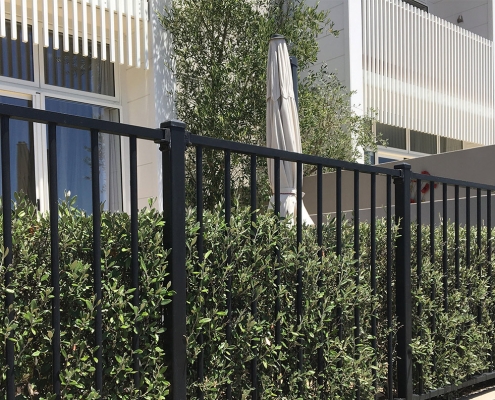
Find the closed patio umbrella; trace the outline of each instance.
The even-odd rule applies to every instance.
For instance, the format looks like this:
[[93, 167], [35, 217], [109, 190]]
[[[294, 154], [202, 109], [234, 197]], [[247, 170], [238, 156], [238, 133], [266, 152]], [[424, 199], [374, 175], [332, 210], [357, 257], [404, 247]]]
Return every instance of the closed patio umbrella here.
[[[288, 50], [285, 40], [282, 36], [276, 35], [270, 39], [267, 68], [267, 97], [266, 120], [266, 133], [267, 147], [301, 153], [302, 151], [298, 114], [294, 90]], [[291, 215], [295, 224], [297, 213], [297, 166], [295, 162], [281, 161], [280, 172], [280, 199], [271, 198], [270, 203], [272, 209], [275, 201], [280, 201], [280, 217]], [[268, 160], [268, 169], [270, 185], [273, 193], [275, 188], [274, 165], [273, 160]], [[314, 224], [302, 202], [302, 224], [312, 225]]]

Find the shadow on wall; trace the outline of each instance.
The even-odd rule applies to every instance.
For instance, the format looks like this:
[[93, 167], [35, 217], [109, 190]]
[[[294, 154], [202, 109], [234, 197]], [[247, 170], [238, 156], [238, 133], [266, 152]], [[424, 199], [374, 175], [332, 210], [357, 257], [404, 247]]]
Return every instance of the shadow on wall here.
[[[415, 173], [427, 171], [430, 175], [495, 186], [495, 146], [482, 147], [407, 160]], [[336, 205], [336, 173], [323, 174], [323, 214], [335, 217]], [[361, 173], [359, 184], [359, 197], [360, 219], [364, 221], [370, 219], [371, 213], [371, 178], [369, 174]], [[342, 171], [342, 209], [348, 218], [352, 218], [352, 213], [354, 201], [354, 172]], [[459, 195], [460, 222], [464, 225], [466, 217], [466, 207], [469, 206], [471, 224], [475, 224], [477, 219], [477, 194], [475, 189], [471, 189], [469, 194], [470, 202], [466, 202], [466, 189], [460, 186]], [[315, 220], [316, 210], [316, 175], [304, 178], [304, 202], [309, 213]], [[376, 176], [376, 212], [378, 218], [386, 215], [387, 185], [385, 176]], [[442, 203], [443, 195], [442, 186], [440, 183], [434, 190], [434, 209], [435, 223], [439, 223], [442, 219]], [[421, 206], [422, 222], [427, 223], [430, 218], [430, 189], [425, 190], [426, 182], [422, 182], [423, 192]], [[447, 218], [454, 221], [455, 205], [454, 196], [455, 190], [453, 186], [448, 186], [447, 195]], [[486, 191], [482, 191], [481, 200], [481, 217], [485, 222], [487, 209], [486, 200]], [[412, 193], [411, 216], [412, 220], [416, 220], [417, 199]], [[382, 167], [391, 168], [404, 162], [393, 162], [379, 165]], [[495, 193], [493, 193], [491, 200], [493, 211], [495, 204]], [[416, 183], [411, 183], [411, 191], [416, 193]], [[392, 182], [392, 206], [394, 203], [394, 186]], [[494, 212], [492, 212], [492, 226], [495, 226], [494, 221]]]

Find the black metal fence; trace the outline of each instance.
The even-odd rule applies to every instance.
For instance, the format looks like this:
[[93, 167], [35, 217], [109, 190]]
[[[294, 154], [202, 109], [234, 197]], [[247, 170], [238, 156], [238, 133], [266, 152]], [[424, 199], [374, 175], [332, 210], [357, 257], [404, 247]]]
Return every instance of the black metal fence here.
[[[130, 171], [132, 258], [131, 268], [134, 306], [139, 303], [139, 275], [137, 229], [137, 139], [153, 140], [159, 144], [162, 153], [164, 221], [164, 246], [172, 250], [169, 257], [171, 286], [175, 293], [173, 300], [165, 310], [166, 336], [169, 378], [171, 383], [171, 398], [178, 400], [187, 397], [186, 318], [187, 314], [186, 293], [186, 163], [191, 161], [186, 155], [186, 148], [195, 147], [196, 199], [196, 213], [200, 228], [196, 246], [200, 260], [203, 255], [204, 208], [203, 157], [208, 149], [223, 154], [224, 188], [224, 214], [227, 224], [231, 216], [231, 158], [233, 154], [244, 154], [250, 161], [250, 173], [247, 181], [252, 221], [256, 221], [258, 209], [266, 206], [258, 203], [257, 168], [259, 158], [274, 160], [274, 199], [280, 198], [280, 177], [282, 161], [297, 163], [297, 212], [296, 219], [297, 241], [301, 243], [303, 236], [302, 212], [303, 164], [317, 165], [317, 208], [315, 233], [318, 245], [322, 246], [324, 221], [323, 206], [323, 168], [333, 168], [337, 177], [335, 191], [337, 216], [342, 214], [342, 171], [353, 171], [354, 193], [353, 223], [354, 227], [354, 257], [360, 259], [360, 180], [370, 179], [370, 206], [371, 252], [370, 271], [372, 296], [379, 290], [386, 293], [386, 325], [390, 329], [396, 319], [398, 328], [397, 334], [389, 333], [386, 341], [388, 394], [389, 399], [399, 398], [408, 400], [433, 398], [470, 385], [495, 378], [493, 354], [490, 354], [490, 369], [470, 378], [460, 386], [449, 386], [425, 394], [421, 376], [423, 366], [414, 362], [411, 347], [413, 336], [413, 313], [422, 313], [421, 305], [412, 304], [412, 260], [416, 261], [417, 284], [422, 286], [421, 271], [424, 253], [421, 248], [423, 230], [417, 228], [416, 249], [411, 249], [411, 224], [422, 224], [411, 219], [411, 210], [416, 208], [417, 221], [422, 221], [422, 203], [411, 204], [411, 181], [418, 180], [415, 189], [419, 200], [425, 176], [411, 171], [409, 164], [400, 164], [393, 169], [352, 163], [215, 139], [188, 133], [184, 124], [177, 121], [165, 122], [160, 129], [150, 129], [1, 104], [2, 195], [5, 200], [11, 198], [9, 140], [9, 121], [13, 118], [46, 124], [49, 143], [48, 159], [50, 175], [49, 199], [52, 255], [51, 263], [53, 351], [53, 388], [60, 398], [60, 309], [58, 221], [56, 126], [66, 126], [91, 131], [91, 147], [93, 219], [94, 291], [98, 299], [102, 297], [100, 254], [100, 207], [98, 133], [102, 132], [129, 137], [130, 145]], [[455, 229], [455, 258], [456, 285], [462, 285], [459, 269], [459, 249], [464, 247], [468, 264], [477, 249], [471, 249], [469, 236], [464, 243], [459, 236], [461, 187], [469, 200], [475, 190], [477, 239], [478, 249], [482, 248], [482, 225], [487, 224], [487, 268], [478, 265], [479, 273], [486, 275], [491, 297], [493, 286], [493, 273], [491, 265], [491, 193], [495, 187], [428, 175], [430, 187], [430, 258], [435, 257], [435, 183], [442, 188], [443, 258], [443, 286], [441, 290], [432, 289], [431, 298], [441, 297], [448, 308], [449, 289], [447, 281], [449, 270], [447, 231], [448, 218], [453, 218]], [[375, 244], [377, 206], [376, 202], [377, 178], [386, 181], [387, 258], [385, 287], [377, 287]], [[100, 391], [104, 378], [102, 363], [102, 309], [97, 309], [95, 321], [95, 343], [98, 348], [95, 365], [95, 388]], [[15, 399], [14, 344], [7, 340], [5, 344], [7, 367], [6, 399]], [[11, 202], [3, 201], [3, 243], [5, 248], [12, 248]], [[304, 311], [302, 285], [304, 277], [302, 265], [298, 270], [293, 286], [296, 296], [294, 310], [299, 319]], [[362, 311], [358, 307], [354, 311], [354, 331], [365, 330], [374, 338], [377, 333], [377, 320], [372, 316], [370, 326], [362, 326]], [[252, 385], [252, 399], [264, 397], [258, 379], [259, 371], [256, 357], [249, 367]], [[342, 219], [336, 218], [336, 254], [342, 251]], [[448, 215], [448, 186], [453, 187], [454, 216]], [[302, 369], [305, 355], [302, 340], [298, 345], [297, 366]], [[204, 379], [203, 357], [200, 353], [197, 364], [196, 379]], [[471, 201], [465, 201], [466, 227], [470, 229]], [[227, 322], [232, 312], [231, 299], [227, 296], [226, 302]], [[275, 326], [275, 341], [282, 342], [279, 322]], [[399, 226], [396, 242], [392, 243], [393, 224]], [[133, 350], [139, 349], [139, 338], [136, 334], [132, 341]], [[323, 371], [323, 356], [318, 354], [318, 372]], [[13, 295], [6, 293], [6, 307], [14, 302]], [[280, 215], [280, 204], [275, 200], [273, 213]], [[232, 399], [231, 387], [225, 387], [225, 398]], [[6, 266], [13, 262], [10, 252], [5, 259]], [[275, 272], [274, 283], [280, 285], [280, 276]], [[354, 398], [362, 398], [357, 384]], [[375, 340], [372, 345], [375, 352], [381, 351]], [[274, 303], [275, 316], [280, 310], [280, 304]], [[483, 194], [486, 198], [485, 210], [481, 210]], [[435, 332], [435, 318], [431, 318], [431, 330]], [[251, 311], [256, 316], [256, 303], [252, 302]], [[138, 371], [139, 360], [136, 355], [134, 370]], [[227, 323], [227, 342], [232, 337]], [[136, 384], [141, 379], [136, 371], [134, 377]], [[482, 313], [478, 308], [478, 323]], [[7, 283], [13, 277], [6, 275]], [[199, 341], [208, 339], [200, 336]]]

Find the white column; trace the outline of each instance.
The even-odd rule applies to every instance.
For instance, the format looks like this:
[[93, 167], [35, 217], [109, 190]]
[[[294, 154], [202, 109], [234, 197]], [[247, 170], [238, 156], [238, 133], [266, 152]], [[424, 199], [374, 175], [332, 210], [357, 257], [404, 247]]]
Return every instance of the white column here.
[[[354, 111], [359, 115], [363, 115], [364, 93], [363, 62], [362, 64], [363, 46], [362, 17], [362, 5], [361, 0], [348, 0], [348, 23], [347, 38], [348, 64], [347, 68], [348, 74], [348, 89], [354, 93], [351, 97], [351, 104]], [[359, 148], [360, 156], [357, 161], [364, 164], [364, 153], [362, 148]]]

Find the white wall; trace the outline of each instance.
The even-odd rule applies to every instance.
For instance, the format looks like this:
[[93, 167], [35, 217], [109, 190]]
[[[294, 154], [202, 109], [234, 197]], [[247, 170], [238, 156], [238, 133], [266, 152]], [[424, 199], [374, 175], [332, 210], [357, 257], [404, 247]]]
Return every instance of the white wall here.
[[[491, 9], [493, 0], [430, 0], [426, 2], [430, 13], [479, 35], [487, 39], [493, 40]], [[461, 14], [464, 22], [457, 24], [457, 19]]]
[[319, 49], [318, 59], [314, 69], [318, 69], [324, 64], [328, 64], [328, 71], [337, 73], [340, 80], [344, 82], [347, 86], [349, 85], [348, 62], [347, 58], [348, 28], [348, 23], [347, 0], [329, 0], [318, 2], [317, 0], [308, 0], [307, 4], [313, 6], [319, 2], [319, 10], [329, 10], [329, 17], [334, 23], [333, 31], [339, 32], [337, 37], [331, 32], [325, 31], [318, 37]]
[[[151, 4], [151, 10], [149, 27], [150, 61], [150, 70], [121, 67], [122, 73], [121, 87], [123, 91], [122, 100], [123, 111], [122, 122], [152, 128], [158, 128], [160, 123], [173, 118], [173, 78], [170, 68], [170, 60], [171, 42], [167, 34], [162, 28], [156, 15], [156, 11], [162, 12], [169, 0], [153, 0]], [[161, 154], [156, 143], [142, 140], [138, 143], [138, 204], [139, 208], [147, 206], [149, 198], [157, 199], [156, 207], [162, 209], [161, 166]]]

